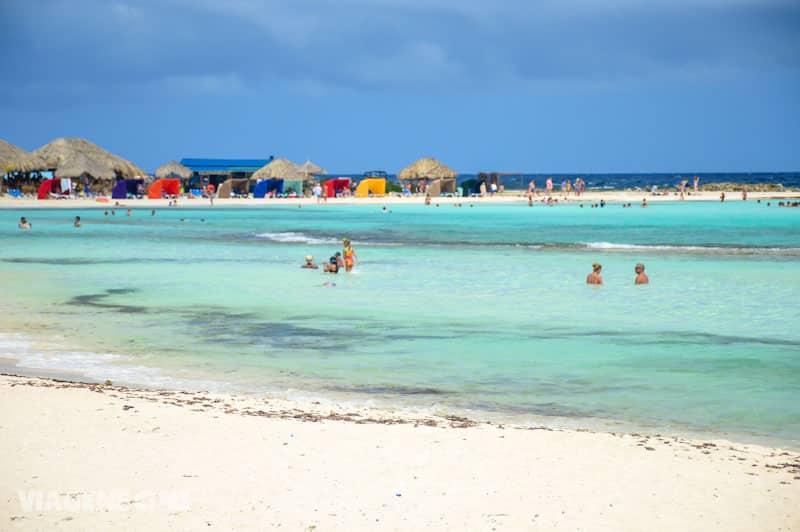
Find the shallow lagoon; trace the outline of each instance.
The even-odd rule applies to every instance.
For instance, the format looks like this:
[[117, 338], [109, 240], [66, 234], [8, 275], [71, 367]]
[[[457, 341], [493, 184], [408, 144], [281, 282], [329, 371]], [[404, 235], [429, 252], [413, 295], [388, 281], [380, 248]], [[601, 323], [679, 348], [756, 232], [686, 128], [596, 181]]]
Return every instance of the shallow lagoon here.
[[[800, 210], [750, 203], [654, 204], [647, 209], [622, 207], [487, 205], [465, 207], [400, 205], [385, 215], [378, 206], [334, 206], [221, 209], [160, 209], [154, 218], [148, 208], [134, 209], [133, 216], [103, 216], [103, 210], [0, 211], [0, 356], [19, 358], [26, 367], [76, 370], [94, 378], [139, 384], [285, 392], [306, 397], [333, 397], [413, 407], [473, 410], [535, 422], [547, 419], [608, 422], [770, 438], [795, 446], [800, 436]], [[353, 239], [362, 261], [355, 274], [331, 276], [298, 268], [307, 253], [321, 261], [335, 252], [343, 235]], [[583, 281], [594, 261], [603, 263], [604, 287], [587, 287]], [[644, 261], [652, 284], [633, 287], [633, 265]], [[25, 233], [14, 228], [20, 215], [30, 218], [35, 230]], [[83, 229], [70, 226], [75, 214], [84, 218]]]

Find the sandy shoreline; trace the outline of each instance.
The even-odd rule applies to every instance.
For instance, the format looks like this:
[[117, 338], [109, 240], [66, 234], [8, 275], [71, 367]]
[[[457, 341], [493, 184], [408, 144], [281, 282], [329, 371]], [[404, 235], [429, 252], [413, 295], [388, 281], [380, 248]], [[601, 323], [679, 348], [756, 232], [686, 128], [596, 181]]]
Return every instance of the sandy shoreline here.
[[[616, 191], [588, 191], [580, 198], [573, 195], [567, 196], [567, 203], [591, 203], [603, 200], [609, 203], [627, 203], [640, 204], [644, 197], [649, 203], [670, 202], [681, 202], [680, 198], [674, 194], [656, 196], [642, 191], [614, 190]], [[92, 199], [45, 200], [2, 197], [0, 201], [0, 209], [86, 209], [90, 208], [103, 209], [113, 208], [116, 200], [104, 204]], [[251, 199], [232, 198], [228, 199], [216, 199], [213, 204], [218, 207], [250, 207], [254, 208], [275, 206], [316, 205], [316, 200], [312, 198], [278, 199]], [[367, 198], [333, 198], [328, 200], [327, 205], [384, 205], [423, 204], [424, 198], [420, 196], [404, 197], [388, 196]], [[527, 198], [510, 192], [503, 195], [482, 198], [478, 197], [462, 198], [444, 197], [432, 198], [432, 204], [450, 205], [454, 203], [481, 204], [527, 203]], [[800, 191], [789, 191], [785, 192], [748, 192], [748, 201], [791, 199], [800, 199]], [[170, 200], [162, 199], [142, 199], [140, 200], [119, 200], [120, 207], [143, 208], [167, 208]], [[685, 202], [708, 201], [719, 202], [719, 191], [702, 191], [685, 197]], [[211, 208], [208, 199], [179, 199], [179, 208]], [[741, 193], [729, 190], [726, 194], [726, 202], [734, 202], [741, 201]], [[552, 196], [560, 202], [565, 201], [559, 193]], [[538, 195], [535, 201], [540, 202], [544, 196]]]
[[800, 454], [768, 447], [670, 437], [493, 425], [455, 417], [414, 416], [397, 412], [298, 404], [259, 396], [149, 390], [4, 375], [0, 379], [0, 523], [8, 530], [142, 528], [161, 529], [262, 529], [279, 527], [292, 530], [436, 529], [647, 530], [793, 530], [800, 527]]

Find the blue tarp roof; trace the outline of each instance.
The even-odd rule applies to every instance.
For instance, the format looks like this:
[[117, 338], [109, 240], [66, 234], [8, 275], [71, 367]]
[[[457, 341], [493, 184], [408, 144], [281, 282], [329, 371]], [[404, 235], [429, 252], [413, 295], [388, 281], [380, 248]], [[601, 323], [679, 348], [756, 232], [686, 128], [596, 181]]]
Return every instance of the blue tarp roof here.
[[179, 163], [197, 172], [211, 172], [215, 171], [224, 172], [254, 172], [269, 163], [274, 157], [264, 159], [219, 159], [197, 158], [184, 158]]

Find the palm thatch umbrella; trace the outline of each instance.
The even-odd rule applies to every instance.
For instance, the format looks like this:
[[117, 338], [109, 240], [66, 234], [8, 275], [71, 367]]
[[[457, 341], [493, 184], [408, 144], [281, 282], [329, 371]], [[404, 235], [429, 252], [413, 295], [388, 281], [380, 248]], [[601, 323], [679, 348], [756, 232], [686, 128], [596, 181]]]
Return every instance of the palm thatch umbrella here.
[[422, 158], [402, 170], [397, 175], [397, 179], [402, 180], [433, 179], [455, 179], [458, 175], [453, 169], [445, 165], [439, 161], [433, 158]]
[[183, 179], [190, 179], [194, 173], [190, 168], [182, 165], [176, 161], [170, 161], [157, 169], [154, 175], [158, 178], [166, 178], [175, 177]]
[[299, 166], [299, 172], [307, 178], [314, 175], [327, 174], [327, 172], [322, 168], [312, 162], [312, 161], [308, 160], [306, 162]]
[[7, 173], [14, 171], [26, 173], [46, 169], [45, 162], [38, 157], [5, 141], [0, 140], [0, 171]]
[[48, 169], [55, 169], [55, 175], [60, 178], [77, 178], [83, 176], [89, 176], [97, 180], [111, 181], [117, 178], [130, 178], [146, 175], [144, 171], [132, 163], [95, 145], [87, 140], [78, 138], [60, 138], [34, 151], [32, 154], [43, 159]]
[[281, 158], [275, 159], [255, 172], [250, 178], [255, 180], [259, 179], [279, 178], [288, 179], [298, 179], [300, 176], [299, 168], [296, 164], [286, 159]]

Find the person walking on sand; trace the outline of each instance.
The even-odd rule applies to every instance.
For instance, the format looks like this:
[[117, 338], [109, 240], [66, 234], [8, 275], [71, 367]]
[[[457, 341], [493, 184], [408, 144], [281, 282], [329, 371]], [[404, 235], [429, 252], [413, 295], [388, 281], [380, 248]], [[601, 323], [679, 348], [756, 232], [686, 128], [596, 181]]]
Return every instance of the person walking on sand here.
[[649, 278], [644, 272], [645, 268], [642, 263], [635, 264], [635, 274], [636, 272], [635, 283], [636, 285], [649, 284]]
[[693, 183], [693, 188], [695, 193], [699, 192], [698, 191], [699, 181], [699, 176], [694, 176]]
[[552, 195], [552, 191], [553, 185], [552, 177], [548, 177], [546, 181], [546, 193], [547, 197]]
[[528, 186], [527, 194], [529, 198], [534, 197], [536, 188], [535, 184], [535, 180], [531, 179]]
[[27, 221], [26, 217], [21, 217], [18, 226], [19, 229], [25, 230], [29, 230], [32, 228], [31, 224]]
[[721, 192], [720, 197], [720, 202], [724, 202], [726, 197], [724, 192]]
[[343, 250], [342, 252], [345, 264], [345, 268], [346, 272], [350, 272], [353, 268], [356, 261], [360, 264], [360, 260], [358, 256], [354, 250], [351, 244], [350, 240], [345, 238], [343, 242]]
[[602, 285], [602, 278], [601, 274], [602, 266], [598, 263], [594, 263], [592, 266], [593, 270], [587, 277], [586, 284], [595, 285]]
[[747, 191], [748, 190], [744, 189], [742, 191], [742, 200], [745, 201], [747, 200]]

